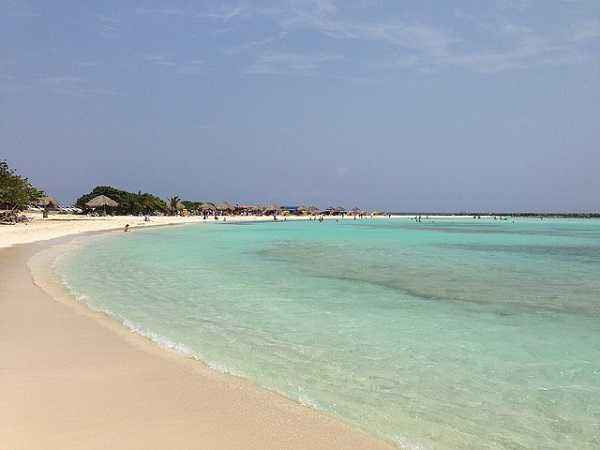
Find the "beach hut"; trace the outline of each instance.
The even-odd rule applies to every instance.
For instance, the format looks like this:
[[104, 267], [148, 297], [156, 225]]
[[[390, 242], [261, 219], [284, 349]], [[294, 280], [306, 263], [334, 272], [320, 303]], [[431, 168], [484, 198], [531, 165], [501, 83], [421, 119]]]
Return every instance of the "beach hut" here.
[[207, 213], [212, 212], [216, 210], [215, 204], [210, 202], [204, 202], [206, 203], [202, 203], [199, 209], [204, 213]]
[[220, 212], [223, 213], [230, 212], [235, 210], [235, 207], [230, 204], [227, 202], [223, 202], [215, 205], [215, 209]]
[[258, 216], [262, 215], [263, 209], [260, 205], [248, 205], [247, 209], [247, 213], [250, 215], [254, 215]]
[[301, 206], [295, 206], [289, 205], [291, 206], [282, 206], [281, 209], [282, 214], [287, 215], [285, 214], [296, 215], [301, 215]]
[[278, 214], [281, 210], [281, 208], [279, 205], [275, 204], [271, 204], [264, 207], [264, 211], [266, 215], [274, 215]]
[[118, 203], [110, 198], [104, 195], [98, 195], [91, 200], [86, 203], [86, 207], [87, 206], [91, 208], [106, 207], [118, 207]]
[[114, 208], [120, 206], [117, 202], [108, 197], [104, 195], [98, 195], [91, 200], [86, 203], [86, 207], [94, 209], [99, 208], [103, 208], [105, 215], [107, 207]]
[[310, 209], [311, 208], [305, 205], [302, 205], [298, 207], [298, 214], [301, 215], [309, 215], [311, 214]]
[[60, 204], [59, 203], [54, 197], [50, 196], [44, 196], [37, 200], [35, 204], [37, 206], [46, 209], [56, 209], [60, 208]]

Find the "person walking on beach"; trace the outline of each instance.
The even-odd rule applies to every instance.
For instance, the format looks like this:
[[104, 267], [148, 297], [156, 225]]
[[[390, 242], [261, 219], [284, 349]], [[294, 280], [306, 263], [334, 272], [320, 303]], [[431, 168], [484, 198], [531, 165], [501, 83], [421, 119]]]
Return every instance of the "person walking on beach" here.
[[129, 229], [130, 225], [128, 224], [126, 224], [124, 230], [124, 232], [129, 232]]

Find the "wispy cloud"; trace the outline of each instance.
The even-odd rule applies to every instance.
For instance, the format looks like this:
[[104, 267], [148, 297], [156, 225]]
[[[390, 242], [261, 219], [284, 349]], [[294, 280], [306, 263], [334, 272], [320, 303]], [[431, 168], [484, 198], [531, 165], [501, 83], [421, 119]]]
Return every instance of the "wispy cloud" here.
[[178, 67], [176, 73], [180, 75], [203, 75], [207, 73], [207, 70], [205, 66], [205, 62], [202, 60], [194, 60], [185, 62]]
[[[484, 40], [479, 39], [464, 26], [454, 29], [414, 19], [410, 21], [392, 17], [378, 18], [349, 18], [342, 16], [335, 1], [297, 1], [291, 10], [280, 14], [278, 25], [289, 32], [300, 31], [312, 31], [333, 39], [342, 39], [383, 44], [382, 49], [396, 49], [397, 57], [379, 62], [375, 59], [365, 62], [370, 67], [409, 69], [424, 71], [434, 71], [449, 67], [458, 67], [484, 73], [495, 73], [507, 70], [522, 69], [542, 65], [564, 65], [577, 64], [590, 59], [591, 52], [582, 46], [583, 42], [600, 38], [600, 19], [589, 20], [577, 24], [572, 34], [533, 28], [511, 20], [498, 13], [489, 17], [483, 17], [459, 11], [455, 14], [458, 20], [466, 21], [488, 37]], [[531, 0], [497, 0], [498, 11], [512, 10], [522, 14], [533, 8]]]
[[96, 61], [78, 61], [74, 63], [77, 67], [84, 68], [89, 68], [96, 67], [100, 65], [100, 62]]
[[119, 97], [125, 95], [120, 92], [113, 89], [109, 89], [95, 88], [80, 86], [74, 86], [72, 87], [58, 87], [52, 90], [53, 93], [60, 95], [64, 95], [83, 98], [101, 96]]
[[572, 37], [573, 41], [577, 42], [600, 39], [600, 19], [591, 19], [580, 23], [574, 26], [574, 31]]
[[40, 83], [46, 85], [52, 85], [56, 86], [61, 85], [73, 85], [82, 83], [84, 81], [82, 78], [75, 76], [44, 76], [39, 79]]
[[97, 23], [99, 28], [99, 32], [100, 36], [104, 38], [111, 39], [120, 37], [119, 29], [121, 22], [119, 18], [103, 15], [97, 15]]
[[[520, 70], [543, 65], [555, 66], [577, 64], [587, 61], [592, 57], [591, 43], [600, 40], [600, 19], [587, 19], [580, 14], [567, 15], [574, 4], [582, 11], [581, 1], [563, 0], [552, 11], [557, 14], [565, 12], [565, 17], [572, 17], [571, 24], [562, 21], [563, 25], [549, 26], [535, 17], [540, 5], [534, 0], [494, 0], [486, 7], [471, 5], [455, 11], [441, 19], [430, 15], [416, 14], [416, 8], [398, 8], [393, 1], [373, 0], [297, 0], [252, 2], [241, 0], [200, 11], [177, 8], [136, 8], [137, 15], [185, 16], [190, 19], [206, 19], [204, 32], [211, 36], [227, 33], [221, 53], [231, 57], [240, 55], [240, 64], [246, 74], [287, 74], [333, 76], [320, 70], [327, 61], [319, 60], [319, 55], [344, 53], [347, 68], [354, 72], [343, 75], [364, 78], [371, 71], [406, 71], [433, 72], [456, 67], [481, 73], [496, 73], [508, 70]], [[201, 74], [202, 70], [195, 67], [186, 67], [165, 58], [153, 62], [159, 66], [175, 66], [178, 73]], [[254, 61], [248, 68], [245, 55], [254, 55]], [[315, 48], [322, 52], [315, 57]], [[239, 43], [232, 42], [235, 37], [240, 39]]]
[[342, 55], [333, 54], [329, 55], [325, 54], [309, 54], [287, 53], [268, 53], [262, 55], [249, 67], [244, 71], [246, 74], [259, 75], [293, 75], [312, 76], [317, 74], [322, 65], [343, 59]]
[[287, 32], [281, 31], [274, 35], [236, 45], [226, 49], [224, 52], [229, 55], [233, 55], [250, 51], [259, 48], [267, 46], [283, 39], [287, 36]]
[[107, 88], [102, 88], [90, 85], [88, 81], [78, 76], [66, 75], [61, 76], [44, 76], [38, 79], [39, 86], [46, 88], [51, 93], [62, 95], [67, 95], [77, 97], [110, 96], [121, 96], [123, 94], [113, 89]]
[[175, 62], [163, 55], [147, 55], [143, 57], [143, 60], [148, 63], [159, 66], [172, 67], [176, 67], [177, 63]]
[[182, 16], [186, 15], [186, 11], [182, 9], [176, 8], [137, 8], [134, 12], [138, 15], [148, 15], [171, 16]]
[[[13, 75], [4, 73], [0, 73], [0, 93], [5, 95], [10, 94], [16, 94], [32, 87], [30, 83], [23, 82]], [[2, 64], [0, 64], [0, 69], [2, 68]]]
[[142, 58], [145, 62], [153, 65], [168, 68], [174, 70], [174, 73], [181, 75], [201, 75], [206, 74], [207, 70], [205, 61], [200, 59], [187, 60], [180, 62], [178, 62], [164, 55], [146, 55]]
[[3, 14], [9, 17], [16, 18], [31, 18], [41, 16], [38, 12], [33, 9], [29, 2], [24, 1], [12, 0], [4, 0], [2, 3]]
[[222, 6], [218, 9], [207, 12], [199, 13], [195, 14], [195, 17], [200, 18], [205, 18], [223, 22], [227, 22], [237, 17], [244, 15], [245, 13], [249, 13], [249, 10], [241, 6], [236, 6], [230, 7]]

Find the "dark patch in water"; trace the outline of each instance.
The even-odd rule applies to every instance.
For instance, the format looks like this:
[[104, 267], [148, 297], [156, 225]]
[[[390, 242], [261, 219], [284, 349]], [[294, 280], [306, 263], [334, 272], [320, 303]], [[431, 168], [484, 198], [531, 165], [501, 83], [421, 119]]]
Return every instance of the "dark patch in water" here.
[[[416, 299], [431, 302], [442, 302], [477, 305], [481, 307], [498, 307], [498, 303], [491, 303], [486, 300], [480, 300], [473, 298], [442, 296], [428, 293], [396, 283], [388, 281], [376, 280], [368, 280], [357, 277], [341, 276], [343, 275], [311, 274], [315, 278], [319, 278], [350, 282], [358, 282], [397, 291]], [[535, 303], [537, 304], [519, 303], [514, 303], [506, 302], [505, 306], [513, 310], [513, 312], [499, 311], [494, 311], [495, 314], [505, 317], [515, 315], [518, 311], [531, 313], [542, 312], [577, 314], [596, 314], [600, 313], [598, 305], [583, 305], [569, 306]]]
[[490, 253], [498, 253], [521, 254], [536, 256], [555, 256], [563, 258], [573, 258], [582, 259], [586, 262], [595, 263], [600, 262], [600, 246], [558, 246], [536, 245], [500, 245], [478, 244], [440, 244], [436, 247], [443, 248], [456, 249], [468, 251]]
[[[352, 283], [359, 283], [397, 291], [405, 296], [429, 302], [441, 302], [477, 305], [489, 308], [507, 308], [500, 311], [488, 310], [502, 317], [507, 317], [518, 312], [554, 312], [596, 314], [600, 313], [600, 304], [561, 303], [561, 296], [552, 296], [548, 289], [542, 292], [533, 291], [527, 285], [522, 292], [516, 286], [514, 293], [524, 298], [520, 302], [508, 300], [512, 291], [506, 279], [494, 289], [502, 289], [508, 299], [505, 301], [498, 299], [492, 300], [485, 294], [478, 295], [482, 287], [469, 289], [469, 279], [464, 280], [466, 284], [461, 284], [461, 279], [449, 272], [427, 272], [426, 268], [419, 266], [403, 267], [398, 259], [395, 264], [386, 262], [385, 256], [362, 260], [361, 256], [347, 252], [346, 246], [338, 244], [334, 245], [324, 242], [306, 241], [302, 243], [282, 240], [274, 243], [272, 247], [262, 249], [251, 253], [274, 262], [283, 263], [307, 276]], [[547, 254], [564, 256], [564, 249], [546, 246], [515, 246], [448, 244], [439, 247], [457, 248], [483, 252], [515, 251], [531, 253], [530, 247], [542, 254]], [[413, 278], [431, 278], [433, 290], [419, 288], [401, 275], [405, 269], [411, 270]], [[600, 247], [586, 248], [582, 251], [580, 247], [566, 247], [574, 254], [588, 258], [600, 254]], [[381, 248], [362, 249], [369, 256], [382, 255]], [[494, 280], [490, 279], [487, 287], [493, 288]], [[445, 286], [449, 289], [439, 289]], [[343, 266], [339, 265], [342, 260]]]

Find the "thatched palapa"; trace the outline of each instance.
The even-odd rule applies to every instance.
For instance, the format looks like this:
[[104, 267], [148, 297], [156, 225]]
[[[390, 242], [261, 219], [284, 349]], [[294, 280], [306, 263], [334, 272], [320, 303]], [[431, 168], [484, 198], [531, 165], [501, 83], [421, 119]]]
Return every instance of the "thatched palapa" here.
[[223, 202], [215, 205], [216, 210], [221, 212], [234, 211], [235, 209], [236, 208], [227, 202]]
[[104, 195], [98, 195], [91, 200], [86, 203], [86, 204], [89, 208], [110, 207], [118, 207], [119, 204], [115, 201]]
[[40, 199], [36, 201], [36, 206], [46, 208], [59, 208], [60, 206], [59, 202], [53, 197], [51, 196], [45, 196], [40, 198]]

